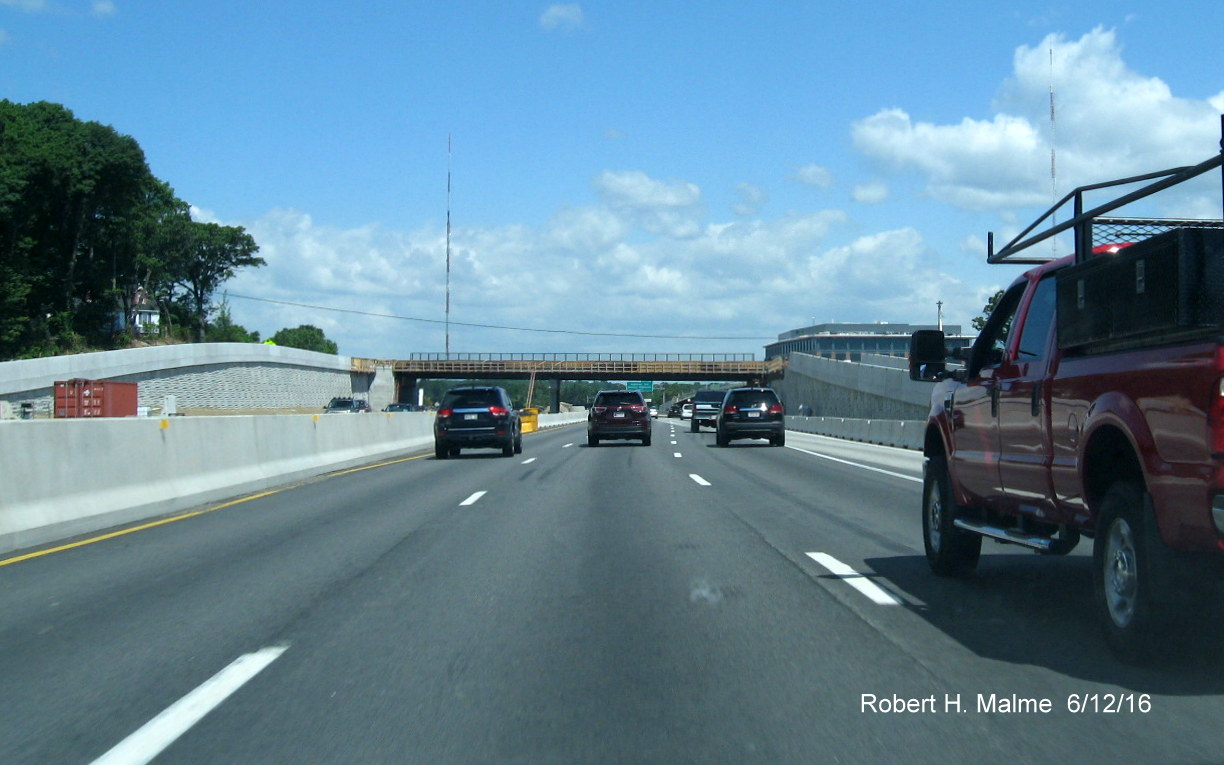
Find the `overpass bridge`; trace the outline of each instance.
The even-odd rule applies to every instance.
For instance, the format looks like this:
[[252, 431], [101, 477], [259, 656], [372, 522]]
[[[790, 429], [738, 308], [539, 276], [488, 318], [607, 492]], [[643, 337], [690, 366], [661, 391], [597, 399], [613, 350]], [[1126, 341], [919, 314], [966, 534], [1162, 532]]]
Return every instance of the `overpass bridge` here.
[[551, 382], [551, 412], [560, 411], [560, 383], [564, 380], [633, 380], [683, 382], [735, 382], [747, 385], [766, 385], [783, 374], [783, 359], [755, 360], [752, 354], [615, 354], [549, 353], [527, 354], [505, 353], [413, 353], [405, 360], [352, 359], [353, 372], [371, 374], [382, 368], [391, 368], [395, 379], [396, 401], [415, 401], [420, 381], [426, 379], [486, 380], [531, 379]]

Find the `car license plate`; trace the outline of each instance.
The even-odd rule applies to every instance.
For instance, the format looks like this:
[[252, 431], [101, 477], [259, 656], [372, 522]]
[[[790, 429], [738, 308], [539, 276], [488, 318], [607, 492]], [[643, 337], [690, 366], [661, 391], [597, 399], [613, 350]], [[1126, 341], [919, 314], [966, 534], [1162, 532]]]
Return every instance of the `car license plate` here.
[[748, 412], [747, 415], [750, 418], [760, 418], [761, 414], [759, 411], [754, 411], [752, 412]]
[[614, 418], [625, 418], [626, 414], [623, 412], [614, 412], [613, 415]]
[[474, 413], [464, 414], [464, 420], [478, 420], [478, 415]]

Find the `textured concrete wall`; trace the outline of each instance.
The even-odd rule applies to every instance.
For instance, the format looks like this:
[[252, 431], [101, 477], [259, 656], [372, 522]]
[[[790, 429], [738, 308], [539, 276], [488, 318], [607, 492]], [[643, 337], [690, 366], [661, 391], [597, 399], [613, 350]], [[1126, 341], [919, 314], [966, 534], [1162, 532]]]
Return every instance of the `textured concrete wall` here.
[[[351, 358], [289, 348], [256, 344], [217, 343], [164, 346], [74, 355], [0, 363], [0, 399], [16, 407], [27, 401], [34, 402], [36, 411], [49, 412], [52, 406], [55, 381], [79, 378], [138, 382], [140, 406], [161, 407], [167, 395], [175, 395], [178, 408], [260, 408], [323, 407], [332, 396], [366, 395], [374, 385], [370, 374], [351, 374]], [[379, 370], [379, 376], [391, 377], [390, 369]]]
[[801, 407], [810, 407], [812, 416], [874, 420], [926, 420], [932, 388], [930, 384], [910, 381], [906, 369], [830, 359], [803, 354], [792, 354], [784, 378], [773, 383], [786, 404], [788, 414], [801, 414]]

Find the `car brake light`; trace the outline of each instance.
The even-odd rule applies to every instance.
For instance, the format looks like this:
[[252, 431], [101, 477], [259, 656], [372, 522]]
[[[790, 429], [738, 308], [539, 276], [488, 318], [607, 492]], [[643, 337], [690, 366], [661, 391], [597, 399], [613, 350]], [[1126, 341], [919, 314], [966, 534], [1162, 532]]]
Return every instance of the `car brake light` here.
[[508, 409], [498, 406], [490, 406], [489, 409], [490, 414], [497, 418], [504, 418], [508, 416]]
[[595, 414], [602, 414], [607, 411], [607, 407], [601, 406], [594, 406], [593, 410]]
[[437, 413], [438, 418], [443, 419], [447, 419], [453, 414], [453, 410], [448, 408], [443, 408], [445, 409], [440, 409]]
[[783, 414], [783, 408], [781, 404], [774, 404], [769, 407], [769, 414]]
[[631, 405], [627, 408], [631, 411], [635, 413], [642, 413], [645, 411], [645, 407], [642, 405]]
[[729, 404], [723, 407], [723, 411], [729, 414], [733, 414], [739, 411], [739, 407], [733, 404]]

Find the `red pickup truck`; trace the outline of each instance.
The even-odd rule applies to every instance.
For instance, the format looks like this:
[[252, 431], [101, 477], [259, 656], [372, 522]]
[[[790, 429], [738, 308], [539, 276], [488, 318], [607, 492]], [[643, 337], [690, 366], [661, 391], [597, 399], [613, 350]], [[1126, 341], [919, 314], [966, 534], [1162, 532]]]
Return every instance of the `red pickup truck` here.
[[[1035, 264], [1006, 290], [971, 348], [947, 349], [942, 331], [915, 332], [910, 349], [910, 378], [936, 383], [925, 436], [925, 477], [922, 517], [925, 550], [931, 569], [940, 576], [967, 576], [976, 568], [983, 538], [1025, 546], [1044, 554], [1067, 554], [1083, 536], [1094, 539], [1094, 599], [1107, 641], [1121, 658], [1135, 662], [1151, 657], [1166, 608], [1206, 594], [1224, 571], [1224, 222], [1105, 218], [1104, 213], [1223, 165], [1224, 153], [1201, 164], [1077, 189], [998, 253], [991, 240], [989, 262]], [[1083, 210], [1083, 192], [1156, 178], [1156, 182], [1023, 240], [1070, 198]], [[1047, 262], [1019, 253], [1067, 229], [1075, 231], [1076, 255]], [[964, 363], [960, 369], [947, 364], [949, 357]]]

